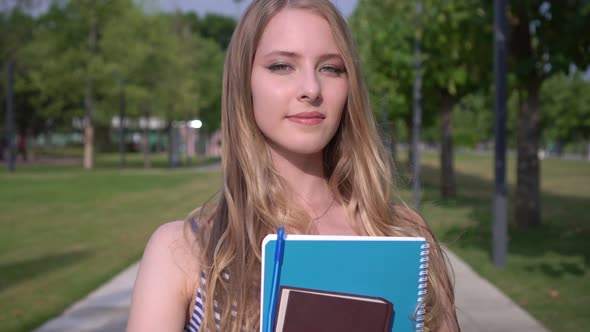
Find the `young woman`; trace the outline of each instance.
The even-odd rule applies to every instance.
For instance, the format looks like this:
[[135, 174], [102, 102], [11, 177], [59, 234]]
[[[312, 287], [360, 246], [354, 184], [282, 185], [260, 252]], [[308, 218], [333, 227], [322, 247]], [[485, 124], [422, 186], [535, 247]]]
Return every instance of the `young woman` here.
[[328, 0], [254, 0], [238, 24], [227, 52], [224, 72], [222, 106], [222, 189], [214, 206], [198, 209], [185, 221], [168, 223], [160, 227], [148, 242], [136, 281], [127, 331], [179, 331], [185, 328], [191, 331], [258, 331], [259, 325], [261, 239], [283, 225], [288, 233], [303, 233], [335, 235], [404, 236], [422, 236], [427, 238], [431, 248], [425, 325], [430, 331], [458, 331], [452, 287], [441, 250], [428, 227], [418, 214], [404, 206], [394, 203], [391, 164], [377, 134], [356, 51], [346, 22]]

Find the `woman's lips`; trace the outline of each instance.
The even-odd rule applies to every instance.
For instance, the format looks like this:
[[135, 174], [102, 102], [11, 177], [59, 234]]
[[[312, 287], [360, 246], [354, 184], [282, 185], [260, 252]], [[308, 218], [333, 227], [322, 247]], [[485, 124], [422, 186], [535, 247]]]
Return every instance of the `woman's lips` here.
[[315, 125], [320, 123], [325, 119], [325, 115], [319, 112], [303, 112], [288, 116], [287, 117], [288, 120], [293, 122], [305, 125]]

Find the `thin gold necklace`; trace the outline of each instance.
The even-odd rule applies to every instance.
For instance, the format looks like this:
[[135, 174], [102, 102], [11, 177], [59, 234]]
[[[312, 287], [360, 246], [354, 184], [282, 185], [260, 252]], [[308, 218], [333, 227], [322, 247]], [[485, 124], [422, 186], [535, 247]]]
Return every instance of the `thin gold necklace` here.
[[[309, 232], [310, 227], [311, 229], [312, 224], [314, 224], [320, 219], [326, 215], [333, 205], [335, 201], [335, 195], [332, 195], [332, 200], [328, 206], [325, 211], [318, 216], [311, 219], [307, 230], [306, 233]], [[305, 197], [293, 190], [293, 192], [303, 200], [310, 208], [313, 212], [313, 207], [312, 205]]]

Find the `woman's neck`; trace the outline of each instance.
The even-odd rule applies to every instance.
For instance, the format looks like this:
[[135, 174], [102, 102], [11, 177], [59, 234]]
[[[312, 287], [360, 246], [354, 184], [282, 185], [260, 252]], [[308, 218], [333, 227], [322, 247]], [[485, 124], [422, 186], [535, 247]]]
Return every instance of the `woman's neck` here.
[[322, 152], [311, 154], [298, 154], [283, 152], [277, 149], [271, 148], [271, 154], [274, 167], [287, 183], [293, 192], [293, 198], [301, 204], [304, 209], [308, 210], [313, 217], [333, 199], [333, 194], [329, 187], [324, 173]]

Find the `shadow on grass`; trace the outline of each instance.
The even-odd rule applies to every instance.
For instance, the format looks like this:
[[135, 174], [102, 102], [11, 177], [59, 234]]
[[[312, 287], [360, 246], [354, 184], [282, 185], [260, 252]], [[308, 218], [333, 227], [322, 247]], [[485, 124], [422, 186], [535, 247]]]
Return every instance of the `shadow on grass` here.
[[[140, 155], [135, 154], [128, 157], [123, 168], [121, 167], [118, 155], [108, 154], [106, 155], [97, 155], [95, 161], [94, 170], [142, 170], [149, 169], [153, 170], [164, 169], [177, 170], [194, 168], [217, 164], [221, 161], [220, 157], [207, 157], [201, 156], [190, 159], [183, 158], [176, 166], [172, 166], [165, 157], [161, 155], [152, 158], [151, 166], [145, 169], [143, 160]], [[15, 166], [16, 173], [22, 170], [35, 172], [58, 171], [72, 171], [83, 170], [82, 162], [82, 158], [54, 158], [52, 159], [40, 159], [26, 163], [18, 162]], [[0, 162], [0, 174], [8, 174], [6, 162]]]
[[[195, 167], [218, 163], [220, 162], [220, 157], [210, 157], [200, 156], [192, 158], [182, 158], [176, 166], [172, 166], [164, 155], [157, 155], [151, 158], [151, 168], [160, 169], [178, 169]], [[113, 155], [104, 155], [96, 159], [95, 167], [101, 169], [120, 169], [120, 161], [119, 156]], [[144, 162], [141, 155], [135, 154], [126, 158], [125, 167], [127, 169], [144, 169]]]
[[[509, 191], [508, 231], [509, 243], [508, 253], [534, 258], [538, 258], [550, 254], [555, 254], [567, 257], [583, 257], [583, 262], [577, 263], [553, 260], [548, 261], [532, 260], [524, 268], [531, 272], [542, 273], [551, 278], [560, 278], [565, 275], [582, 276], [590, 267], [590, 215], [587, 210], [590, 202], [587, 198], [553, 194], [549, 192], [541, 192], [542, 208], [542, 227], [525, 231], [515, 228], [514, 217], [514, 186], [510, 186]], [[469, 217], [473, 222], [468, 225], [449, 224], [437, 226], [437, 235], [441, 240], [459, 248], [474, 248], [486, 252], [491, 258], [493, 211], [493, 181], [460, 172], [456, 173], [459, 192], [455, 199], [441, 200], [439, 192], [439, 168], [423, 166], [422, 170], [423, 178], [424, 201], [435, 201], [439, 207], [468, 207]]]
[[32, 278], [36, 277], [50, 271], [64, 268], [85, 259], [94, 253], [90, 250], [78, 250], [57, 254], [53, 254], [7, 264], [0, 264], [0, 288], [0, 292], [8, 288]]

